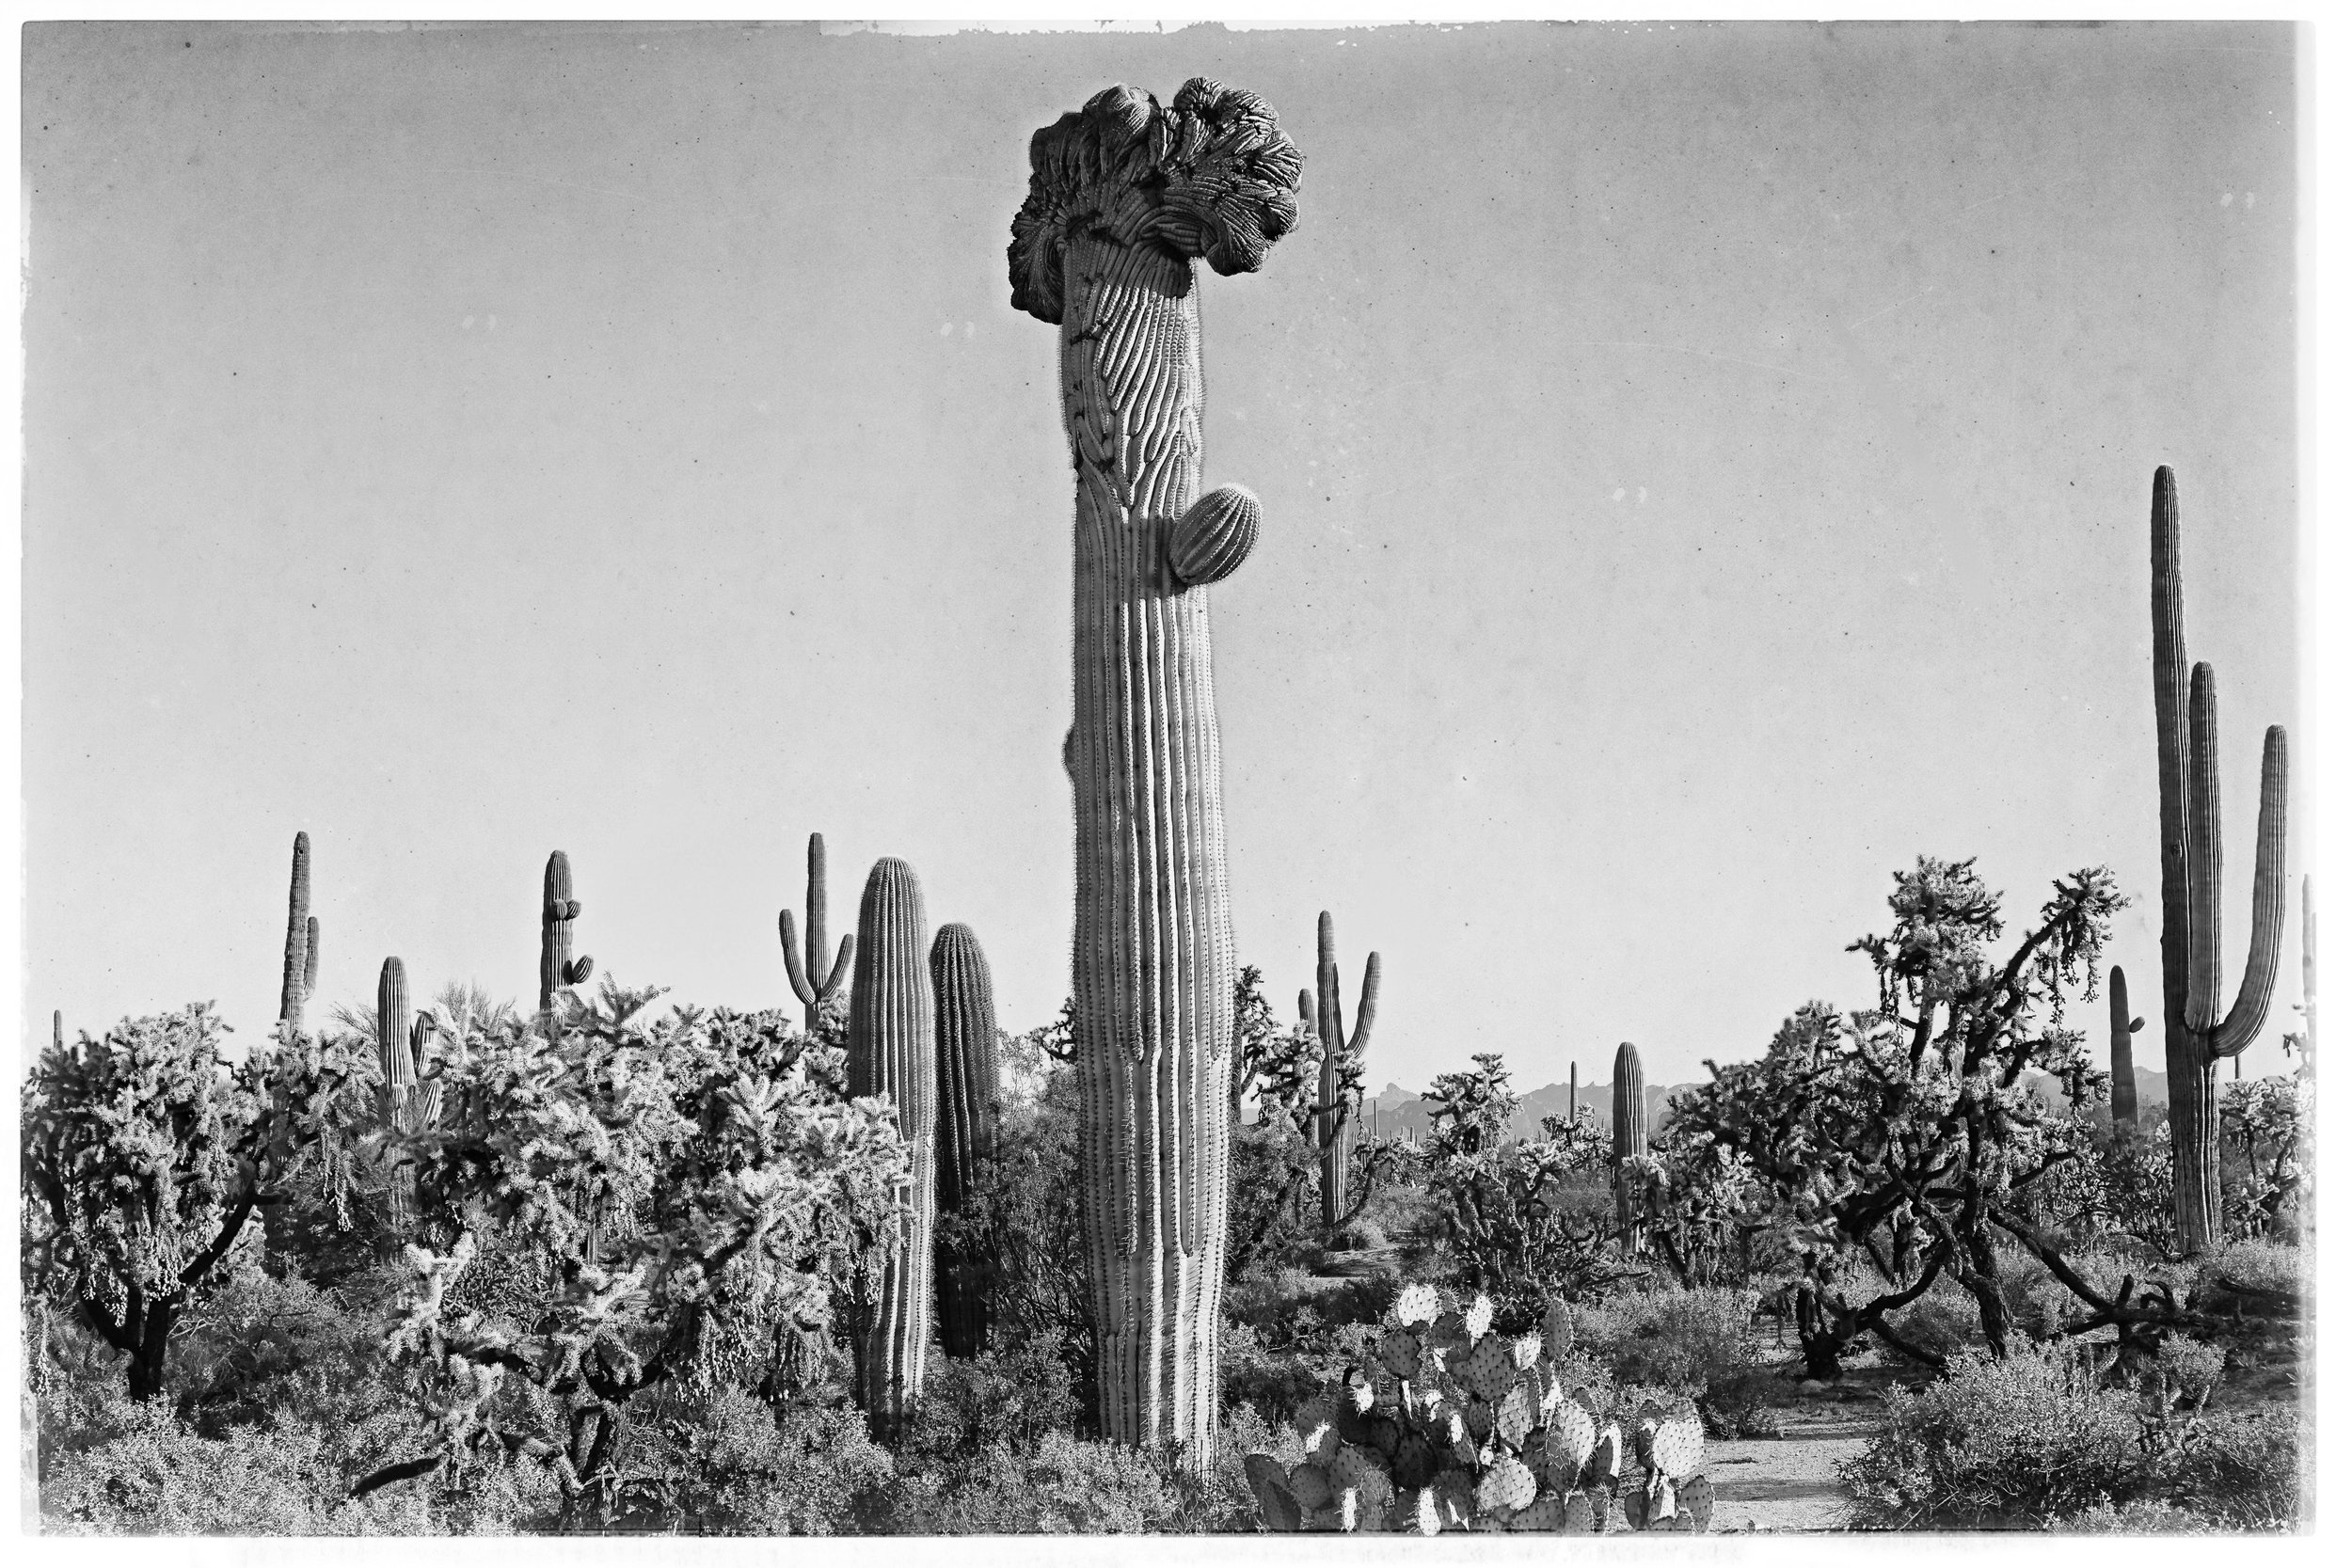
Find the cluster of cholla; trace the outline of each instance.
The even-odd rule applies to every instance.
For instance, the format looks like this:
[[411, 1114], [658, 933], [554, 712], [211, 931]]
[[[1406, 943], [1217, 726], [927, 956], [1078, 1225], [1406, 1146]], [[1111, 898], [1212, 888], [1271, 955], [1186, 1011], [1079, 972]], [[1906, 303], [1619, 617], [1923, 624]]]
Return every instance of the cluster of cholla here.
[[1712, 1514], [1712, 1489], [1696, 1471], [1705, 1439], [1700, 1420], [1686, 1400], [1677, 1410], [1649, 1401], [1627, 1417], [1603, 1412], [1588, 1386], [1564, 1386], [1572, 1328], [1565, 1302], [1551, 1302], [1539, 1330], [1513, 1339], [1491, 1331], [1492, 1306], [1483, 1294], [1462, 1308], [1446, 1308], [1434, 1286], [1406, 1286], [1384, 1320], [1375, 1365], [1349, 1369], [1331, 1389], [1303, 1403], [1293, 1418], [1305, 1455], [1292, 1466], [1268, 1452], [1248, 1455], [1245, 1465], [1267, 1526], [1278, 1530], [1417, 1531], [1429, 1536], [1445, 1529], [1587, 1533], [1607, 1531], [1613, 1503], [1623, 1497], [1625, 1519], [1634, 1528], [1705, 1530]]

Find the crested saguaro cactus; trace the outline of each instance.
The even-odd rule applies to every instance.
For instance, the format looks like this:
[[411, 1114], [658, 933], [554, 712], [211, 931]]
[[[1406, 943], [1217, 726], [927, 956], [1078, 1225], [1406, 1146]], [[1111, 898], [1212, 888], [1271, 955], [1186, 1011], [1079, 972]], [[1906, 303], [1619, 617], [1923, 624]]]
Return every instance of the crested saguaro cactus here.
[[872, 867], [862, 897], [850, 1011], [849, 1088], [852, 1097], [889, 1096], [895, 1103], [898, 1128], [912, 1155], [910, 1205], [882, 1250], [879, 1275], [856, 1343], [859, 1399], [879, 1436], [894, 1437], [907, 1405], [921, 1390], [931, 1308], [931, 1235], [937, 1176], [933, 1145], [936, 1117], [933, 1006], [925, 957], [929, 937], [921, 890], [914, 870], [902, 859], [883, 858]]
[[2109, 979], [2111, 1115], [2117, 1128], [2136, 1129], [2138, 1123], [2137, 1084], [2132, 1036], [2143, 1027], [2146, 1020], [2132, 1016], [2125, 973], [2121, 966], [2111, 966]]
[[[930, 962], [936, 1017], [937, 1118], [937, 1212], [942, 1216], [972, 1214], [995, 1153], [1001, 1086], [992, 979], [986, 956], [969, 926], [953, 922], [940, 928], [931, 945]], [[950, 1240], [944, 1230], [938, 1250], [938, 1304], [942, 1347], [948, 1356], [972, 1357], [986, 1349], [991, 1317], [992, 1260], [977, 1248], [978, 1238], [967, 1232]]]
[[[1321, 1181], [1322, 1219], [1326, 1228], [1338, 1227], [1345, 1215], [1354, 1115], [1360, 1097], [1360, 1079], [1349, 1069], [1360, 1069], [1376, 1015], [1381, 958], [1375, 951], [1367, 957], [1354, 1030], [1350, 1035], [1343, 1021], [1333, 918], [1327, 911], [1318, 919], [1315, 1030], [1323, 1048], [1316, 1124], [1322, 1161]], [[1350, 1082], [1357, 1086], [1353, 1097], [1346, 1092]]]
[[319, 922], [310, 914], [310, 846], [307, 832], [298, 832], [294, 842], [287, 937], [285, 944], [279, 1021], [290, 1032], [300, 1033], [305, 1006], [316, 988], [318, 974]]
[[1195, 78], [1167, 105], [1122, 86], [1107, 88], [1032, 138], [1030, 190], [1013, 223], [1009, 257], [1013, 306], [1060, 328], [1060, 391], [1075, 474], [1073, 722], [1067, 752], [1076, 814], [1075, 1047], [1082, 1087], [1082, 1217], [1101, 1352], [1102, 1430], [1116, 1441], [1175, 1441], [1204, 1464], [1216, 1431], [1231, 1128], [1224, 1057], [1231, 1045], [1234, 972], [1206, 584], [1234, 569], [1257, 528], [1257, 509], [1234, 491], [1200, 495], [1202, 383], [1195, 259], [1222, 275], [1254, 270], [1295, 220], [1299, 153], [1255, 95]]
[[[824, 1008], [839, 994], [851, 967], [857, 939], [845, 933], [829, 973], [825, 971], [826, 927], [826, 853], [822, 833], [811, 833], [807, 847], [806, 913], [807, 917], [805, 966], [799, 951], [793, 914], [788, 908], [779, 911], [779, 933], [789, 982], [804, 1008], [804, 1027], [809, 1035], [817, 1035]], [[824, 976], [820, 984], [811, 984], [819, 974]]]
[[2210, 664], [2186, 665], [2181, 585], [2178, 500], [2172, 471], [2156, 468], [2152, 507], [2152, 611], [2159, 775], [2164, 1018], [2176, 1233], [2183, 1253], [2193, 1256], [2206, 1251], [2222, 1229], [2216, 1063], [2246, 1050], [2266, 1016], [2276, 974], [2282, 916], [2288, 759], [2286, 729], [2271, 725], [2263, 751], [2249, 953], [2239, 989], [2226, 1016], [2221, 1013], [2220, 886], [2222, 869], [2217, 768], [2217, 696]]
[[544, 873], [543, 891], [539, 1008], [542, 1034], [552, 1039], [556, 991], [584, 983], [594, 971], [594, 959], [587, 955], [572, 959], [573, 926], [583, 907], [573, 895], [568, 856], [561, 849], [551, 852]]
[[1622, 1042], [1617, 1050], [1613, 1073], [1613, 1167], [1621, 1242], [1627, 1251], [1639, 1251], [1643, 1241], [1636, 1210], [1635, 1177], [1628, 1163], [1647, 1153], [1647, 1136], [1645, 1074], [1637, 1048], [1630, 1042]]

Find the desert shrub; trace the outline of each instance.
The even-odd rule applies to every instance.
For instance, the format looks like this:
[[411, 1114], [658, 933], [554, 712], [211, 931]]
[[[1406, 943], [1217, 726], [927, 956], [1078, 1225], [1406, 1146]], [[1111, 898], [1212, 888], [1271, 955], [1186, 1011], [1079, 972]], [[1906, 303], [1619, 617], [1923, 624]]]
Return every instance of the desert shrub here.
[[1787, 1422], [1782, 1404], [1786, 1386], [1776, 1374], [1757, 1367], [1715, 1382], [1695, 1398], [1699, 1413], [1708, 1435], [1720, 1438], [1768, 1438], [1783, 1436]]
[[851, 1532], [862, 1523], [886, 1513], [894, 1469], [890, 1455], [871, 1441], [864, 1414], [852, 1408], [806, 1404], [772, 1405], [739, 1388], [722, 1386], [660, 1424], [655, 1441], [635, 1443], [626, 1455], [630, 1469], [662, 1474], [669, 1522], [707, 1532], [760, 1536], [829, 1535]]
[[1166, 1529], [1181, 1513], [1180, 1501], [1164, 1468], [1141, 1451], [1125, 1446], [1086, 1441], [1057, 1432], [1045, 1433], [1034, 1449], [1016, 1450], [998, 1443], [957, 1462], [902, 1475], [885, 1525], [892, 1532], [931, 1534], [1004, 1533], [1142, 1533]]
[[126, 1406], [120, 1430], [108, 1441], [57, 1456], [40, 1488], [44, 1523], [51, 1531], [74, 1534], [387, 1534], [504, 1533], [544, 1527], [557, 1499], [554, 1487], [533, 1473], [502, 1469], [474, 1473], [456, 1485], [378, 1494], [353, 1501], [342, 1450], [327, 1428], [279, 1418], [230, 1430], [223, 1439], [208, 1439], [174, 1418], [166, 1401]]
[[2304, 1427], [2296, 1410], [2275, 1408], [2208, 1418], [2196, 1423], [2177, 1451], [2169, 1457], [2164, 1484], [2169, 1502], [2231, 1530], [2293, 1529], [2301, 1520], [2307, 1480]]
[[1980, 1318], [1977, 1303], [1949, 1275], [1943, 1275], [1924, 1294], [1908, 1307], [1889, 1315], [1888, 1325], [1896, 1335], [1928, 1355], [1948, 1358], [1968, 1346], [1982, 1343]]
[[1367, 1215], [1358, 1215], [1342, 1226], [1332, 1234], [1331, 1244], [1334, 1250], [1358, 1251], [1375, 1250], [1385, 1247], [1388, 1240], [1386, 1232], [1377, 1221]]
[[910, 1413], [900, 1447], [902, 1460], [918, 1462], [975, 1454], [993, 1445], [1019, 1450], [1035, 1447], [1048, 1431], [1072, 1432], [1078, 1415], [1075, 1392], [1067, 1365], [1051, 1339], [1033, 1336], [1016, 1346], [968, 1359], [939, 1357], [931, 1361], [920, 1400]]
[[1270, 1347], [1250, 1323], [1229, 1322], [1224, 1328], [1219, 1355], [1222, 1377], [1222, 1399], [1228, 1410], [1254, 1409], [1278, 1424], [1300, 1402], [1317, 1391], [1331, 1373], [1326, 1357], [1301, 1352], [1296, 1346]]
[[1842, 1470], [1866, 1528], [2079, 1528], [2116, 1531], [2162, 1528], [2178, 1512], [2229, 1529], [2276, 1529], [2296, 1522], [2303, 1491], [2303, 1433], [2296, 1413], [2277, 1409], [2215, 1418], [2195, 1412], [2220, 1374], [2220, 1352], [2177, 1338], [2168, 1342], [2140, 1389], [2092, 1386], [2067, 1349], [2018, 1349], [2004, 1362], [1963, 1352], [1948, 1376], [1915, 1393], [1888, 1395], [1886, 1431]]
[[1749, 1324], [1757, 1298], [1752, 1290], [1668, 1290], [1614, 1297], [1598, 1307], [1575, 1309], [1576, 1337], [1607, 1362], [1618, 1381], [1668, 1387], [1679, 1396], [1696, 1396], [1750, 1370], [1756, 1362], [1749, 1341]]
[[2121, 1505], [2102, 1502], [2074, 1514], [2066, 1524], [2071, 1531], [2097, 1534], [2153, 1534], [2171, 1535], [2200, 1533], [2214, 1529], [2212, 1522], [2200, 1514], [2161, 1502], [2143, 1500]]
[[2233, 1241], [2206, 1254], [2199, 1262], [2195, 1277], [2201, 1292], [2228, 1286], [2271, 1291], [2299, 1297], [2305, 1290], [2311, 1258], [2302, 1248], [2274, 1241], [2257, 1239]]
[[1972, 1351], [1956, 1357], [1949, 1375], [1913, 1394], [1890, 1390], [1885, 1406], [1886, 1429], [1856, 1458], [1840, 1468], [1866, 1528], [2025, 1528], [2104, 1502], [2129, 1501], [2137, 1492], [2140, 1424], [2134, 1398], [2122, 1392], [2084, 1387], [2074, 1365], [2060, 1353], [2023, 1348], [1998, 1362]]

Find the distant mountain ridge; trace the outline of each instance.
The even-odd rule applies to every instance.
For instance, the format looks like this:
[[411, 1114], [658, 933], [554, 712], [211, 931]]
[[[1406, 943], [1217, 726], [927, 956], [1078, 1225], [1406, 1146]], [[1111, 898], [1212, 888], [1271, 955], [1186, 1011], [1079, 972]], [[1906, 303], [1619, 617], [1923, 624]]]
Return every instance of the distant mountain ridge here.
[[[1417, 1140], [1428, 1135], [1432, 1102], [1392, 1082], [1377, 1094], [1367, 1096], [1363, 1115], [1366, 1131], [1376, 1128], [1383, 1136], [1407, 1132]], [[1563, 1081], [1522, 1093], [1513, 1125], [1514, 1132], [1524, 1137], [1537, 1134], [1546, 1117], [1566, 1117], [1569, 1105], [1569, 1086]], [[2167, 1104], [2167, 1081], [2162, 1070], [2136, 1065], [2139, 1109], [2143, 1122], [2162, 1117]], [[1650, 1128], [1662, 1126], [1669, 1096], [1700, 1086], [1695, 1082], [1664, 1085], [1645, 1085], [1644, 1099]], [[1580, 1082], [1575, 1098], [1578, 1105], [1589, 1108], [1605, 1126], [1612, 1115], [1612, 1084]], [[2053, 1104], [2064, 1103], [2056, 1078], [2029, 1072], [2027, 1080]]]

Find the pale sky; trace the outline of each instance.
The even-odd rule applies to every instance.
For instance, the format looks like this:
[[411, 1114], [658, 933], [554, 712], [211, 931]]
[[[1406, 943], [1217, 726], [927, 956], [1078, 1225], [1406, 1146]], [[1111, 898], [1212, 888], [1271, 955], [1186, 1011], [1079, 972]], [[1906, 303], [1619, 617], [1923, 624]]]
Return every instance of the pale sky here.
[[[541, 863], [567, 849], [597, 966], [697, 1003], [791, 1005], [774, 932], [812, 829], [828, 835], [836, 931], [878, 855], [916, 866], [932, 919], [977, 928], [1012, 1028], [1048, 1020], [1069, 986], [1070, 478], [1052, 380], [1055, 331], [1009, 308], [1004, 254], [1032, 132], [1116, 80], [1160, 95], [1203, 73], [1262, 93], [1303, 151], [1302, 222], [1254, 277], [1203, 278], [1208, 481], [1255, 488], [1266, 532], [1212, 606], [1238, 950], [1283, 1002], [1311, 978], [1316, 911], [1335, 912], [1350, 999], [1368, 947], [1387, 971], [1368, 1077], [1413, 1085], [1491, 1049], [1531, 1087], [1638, 1042], [1653, 1083], [1755, 1053], [1802, 1001], [1869, 1002], [1853, 938], [1884, 926], [1889, 874], [1921, 853], [1977, 857], [2021, 923], [2058, 874], [2104, 861], [2138, 895], [2113, 948], [2153, 1011], [2158, 917], [2145, 515], [2155, 464], [2180, 473], [2190, 652], [2219, 673], [2229, 986], [2243, 961], [2262, 727], [2295, 726], [2297, 876], [2313, 797], [2297, 685], [2294, 48], [2286, 25], [1516, 25], [1296, 32], [823, 38], [813, 26], [478, 26], [334, 32], [168, 24], [34, 25], [24, 33], [26, 213], [24, 800], [29, 1035], [214, 998], [248, 1041], [275, 1018], [291, 838], [311, 832], [326, 1002], [371, 1000], [379, 963], [532, 995]], [[2292, 898], [2272, 1017], [2248, 1068], [2275, 1071], [2301, 952]]]

